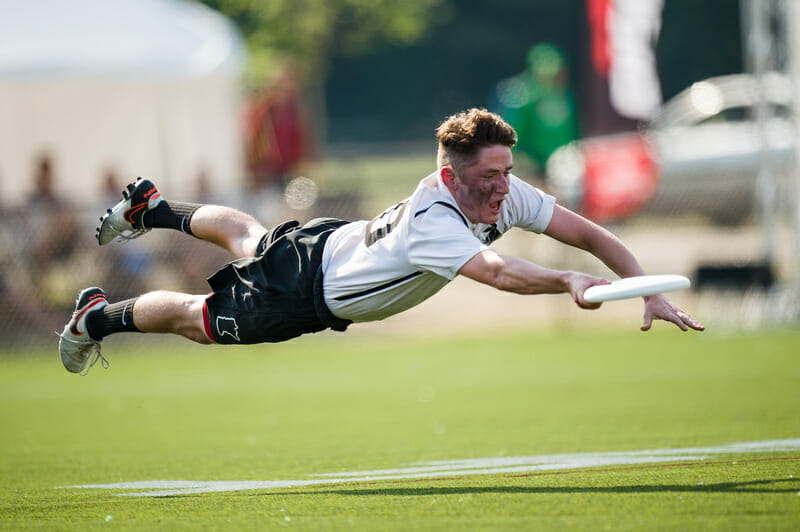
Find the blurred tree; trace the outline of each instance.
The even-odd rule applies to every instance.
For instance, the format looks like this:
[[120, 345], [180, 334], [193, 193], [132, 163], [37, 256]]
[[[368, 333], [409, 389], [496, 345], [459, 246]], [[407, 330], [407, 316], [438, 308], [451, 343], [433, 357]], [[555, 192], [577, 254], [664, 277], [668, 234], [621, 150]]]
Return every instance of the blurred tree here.
[[331, 59], [336, 56], [355, 57], [372, 52], [381, 43], [403, 46], [415, 43], [431, 26], [433, 22], [445, 20], [450, 12], [448, 0], [406, 0], [399, 2], [388, 0], [197, 0], [230, 17], [243, 33], [250, 56], [247, 73], [247, 83], [251, 86], [261, 86], [268, 82], [270, 73], [275, 72], [282, 63], [291, 62], [310, 85], [321, 84], [326, 77]]

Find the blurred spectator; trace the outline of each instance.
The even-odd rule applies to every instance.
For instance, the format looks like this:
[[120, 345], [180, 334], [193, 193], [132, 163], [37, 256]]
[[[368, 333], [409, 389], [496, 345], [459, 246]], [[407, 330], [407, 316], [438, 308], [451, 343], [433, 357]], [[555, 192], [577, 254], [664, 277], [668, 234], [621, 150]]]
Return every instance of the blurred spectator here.
[[232, 201], [241, 201], [241, 191], [235, 187], [230, 187], [214, 177], [207, 167], [201, 165], [198, 169], [193, 182], [193, 193], [189, 196], [194, 202], [202, 204], [226, 204]]
[[33, 180], [33, 190], [27, 200], [27, 217], [30, 248], [30, 267], [34, 275], [41, 275], [49, 270], [55, 262], [68, 259], [77, 247], [80, 227], [75, 208], [55, 191], [55, 178], [52, 159], [49, 154], [45, 153], [37, 158]]
[[286, 66], [269, 89], [255, 94], [251, 99], [246, 111], [245, 124], [246, 159], [252, 187], [257, 190], [270, 186], [283, 187], [303, 163], [309, 159], [311, 154], [312, 138], [310, 127], [305, 115], [298, 76], [294, 68]]
[[205, 168], [201, 168], [198, 172], [195, 182], [195, 200], [199, 203], [220, 203], [214, 200], [215, 195], [211, 181], [208, 172]]
[[[207, 278], [217, 270], [220, 264], [230, 261], [233, 257], [226, 251], [218, 247], [205, 245], [196, 239], [184, 235], [180, 238], [172, 238], [164, 241], [165, 247], [161, 248], [162, 255], [171, 266], [170, 271], [180, 272], [180, 276], [175, 280], [176, 284], [182, 290], [201, 293], [208, 290]], [[194, 196], [190, 199], [194, 202], [204, 204], [220, 204], [224, 202], [212, 185], [214, 181], [207, 169], [201, 167], [195, 177]]]
[[120, 182], [115, 171], [111, 168], [106, 168], [103, 174], [103, 177], [101, 181], [101, 202], [106, 202], [111, 199], [118, 201], [121, 190]]
[[499, 82], [492, 96], [492, 106], [516, 129], [518, 136], [517, 153], [526, 155], [536, 166], [533, 170], [541, 174], [548, 157], [559, 147], [577, 138], [578, 134], [577, 112], [573, 96], [569, 87], [568, 70], [562, 53], [552, 44], [543, 43], [533, 46], [528, 52], [526, 69], [522, 72]]
[[59, 313], [53, 311], [51, 307], [41, 300], [34, 287], [36, 283], [30, 279], [30, 271], [25, 265], [24, 257], [25, 239], [29, 236], [26, 225], [17, 210], [6, 209], [0, 202], [0, 248], [3, 252], [0, 256], [0, 317], [5, 325], [4, 330], [5, 339], [17, 332], [24, 334], [32, 329], [49, 330], [57, 323]]

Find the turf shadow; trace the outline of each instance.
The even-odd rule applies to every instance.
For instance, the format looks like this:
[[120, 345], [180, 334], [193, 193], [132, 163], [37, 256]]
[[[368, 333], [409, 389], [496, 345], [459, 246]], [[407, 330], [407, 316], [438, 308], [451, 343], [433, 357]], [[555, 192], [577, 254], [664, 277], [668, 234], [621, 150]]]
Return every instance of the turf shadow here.
[[[764, 494], [797, 493], [800, 489], [800, 478], [789, 477], [738, 482], [727, 482], [707, 484], [675, 485], [644, 485], [610, 486], [507, 486], [443, 487], [397, 488], [382, 488], [366, 489], [360, 488], [280, 493], [284, 495], [330, 494], [360, 496], [413, 496], [481, 494], [489, 493], [508, 494], [524, 493], [537, 494], [574, 494], [613, 493], [624, 494], [678, 492], [693, 493], [755, 493]], [[789, 483], [794, 486], [785, 488], [772, 486], [778, 483]]]

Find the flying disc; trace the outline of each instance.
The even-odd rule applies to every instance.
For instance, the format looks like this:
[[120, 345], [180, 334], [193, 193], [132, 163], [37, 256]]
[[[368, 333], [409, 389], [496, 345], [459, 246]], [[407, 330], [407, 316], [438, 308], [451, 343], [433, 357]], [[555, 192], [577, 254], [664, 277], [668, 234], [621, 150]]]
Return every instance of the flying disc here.
[[585, 301], [595, 303], [646, 296], [688, 288], [691, 284], [689, 279], [680, 275], [643, 275], [614, 280], [609, 284], [590, 286], [584, 293]]

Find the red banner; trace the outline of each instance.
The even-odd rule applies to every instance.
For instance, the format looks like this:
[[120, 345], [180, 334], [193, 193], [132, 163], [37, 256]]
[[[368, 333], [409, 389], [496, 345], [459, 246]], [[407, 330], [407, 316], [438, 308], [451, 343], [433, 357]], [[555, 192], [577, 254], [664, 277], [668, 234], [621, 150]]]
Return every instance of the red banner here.
[[637, 214], [640, 210], [653, 196], [658, 184], [659, 173], [650, 144], [640, 135], [622, 135], [585, 142], [582, 148], [585, 170], [582, 211], [585, 216], [599, 223], [627, 218]]

